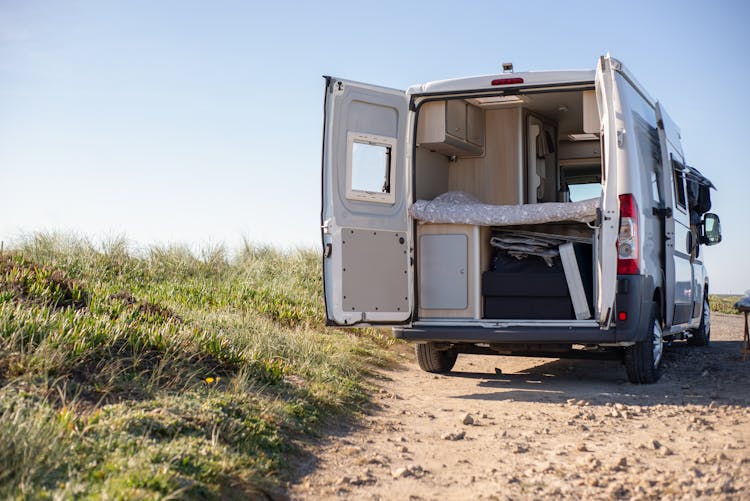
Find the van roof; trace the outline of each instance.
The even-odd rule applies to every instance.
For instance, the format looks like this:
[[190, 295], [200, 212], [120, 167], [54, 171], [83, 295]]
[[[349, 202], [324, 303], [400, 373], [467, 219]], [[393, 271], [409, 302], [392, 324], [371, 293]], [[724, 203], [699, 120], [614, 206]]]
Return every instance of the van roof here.
[[[539, 85], [594, 83], [595, 77], [595, 70], [565, 70], [563, 71], [535, 71], [477, 76], [434, 81], [412, 86], [407, 90], [407, 95], [412, 95], [481, 90], [494, 90], [510, 88], [520, 86]], [[492, 85], [492, 81], [500, 79], [522, 79], [523, 83], [504, 85]]]

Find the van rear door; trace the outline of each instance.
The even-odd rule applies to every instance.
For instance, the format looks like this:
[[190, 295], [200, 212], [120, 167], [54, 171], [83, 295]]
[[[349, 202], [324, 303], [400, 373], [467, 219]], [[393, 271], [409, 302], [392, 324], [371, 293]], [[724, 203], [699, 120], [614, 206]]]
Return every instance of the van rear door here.
[[602, 218], [599, 237], [598, 261], [599, 271], [597, 310], [600, 322], [604, 328], [608, 327], [615, 297], [617, 272], [617, 254], [616, 245], [619, 228], [619, 205], [617, 185], [618, 151], [619, 143], [624, 127], [616, 116], [619, 100], [615, 79], [615, 69], [620, 63], [607, 56], [600, 57], [596, 72], [595, 86], [601, 127], [603, 168], [602, 173], [602, 191], [601, 206]]
[[410, 191], [407, 143], [408, 100], [404, 92], [326, 76], [324, 119], [321, 226], [323, 249], [323, 272], [327, 320], [329, 325], [348, 326], [376, 324], [385, 325], [402, 325], [410, 320], [413, 302], [412, 298], [411, 239], [407, 209]]

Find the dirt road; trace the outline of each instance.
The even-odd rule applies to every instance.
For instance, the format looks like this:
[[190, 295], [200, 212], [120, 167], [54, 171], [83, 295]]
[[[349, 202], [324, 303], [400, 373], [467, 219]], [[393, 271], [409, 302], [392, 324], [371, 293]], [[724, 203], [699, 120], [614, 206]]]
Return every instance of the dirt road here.
[[338, 430], [315, 449], [288, 492], [293, 499], [448, 500], [558, 498], [581, 499], [692, 499], [697, 498], [750, 499], [750, 362], [741, 362], [742, 317], [714, 314], [710, 348], [693, 348], [677, 342], [665, 351], [664, 374], [658, 384], [638, 386], [628, 383], [620, 361], [536, 359], [505, 357], [461, 356], [451, 376], [437, 376], [421, 372], [412, 358], [397, 369], [385, 373], [376, 406], [359, 427]]

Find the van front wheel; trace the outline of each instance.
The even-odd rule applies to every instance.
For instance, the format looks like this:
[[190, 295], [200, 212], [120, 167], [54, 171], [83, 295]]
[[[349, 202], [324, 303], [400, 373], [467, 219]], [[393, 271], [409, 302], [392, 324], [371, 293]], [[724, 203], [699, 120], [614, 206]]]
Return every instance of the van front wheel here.
[[692, 346], [708, 346], [710, 342], [710, 333], [711, 321], [710, 306], [707, 291], [704, 295], [703, 307], [700, 324], [698, 328], [692, 332], [692, 336], [687, 339], [687, 343]]
[[649, 325], [649, 331], [645, 339], [625, 348], [625, 362], [628, 379], [631, 383], [638, 384], [648, 384], [656, 382], [660, 376], [662, 357], [664, 344], [661, 323], [659, 316], [659, 306], [657, 302], [652, 303]]
[[420, 368], [424, 371], [432, 373], [442, 373], [449, 372], [455, 364], [458, 354], [452, 350], [441, 350], [437, 349], [434, 343], [421, 343], [415, 345], [415, 349], [418, 363]]

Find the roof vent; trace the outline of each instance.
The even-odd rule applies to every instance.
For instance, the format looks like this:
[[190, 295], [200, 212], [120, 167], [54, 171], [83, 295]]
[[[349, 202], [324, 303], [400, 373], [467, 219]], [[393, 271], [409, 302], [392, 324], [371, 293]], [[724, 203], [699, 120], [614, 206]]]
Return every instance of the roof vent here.
[[502, 63], [502, 67], [503, 73], [513, 73], [513, 63]]

